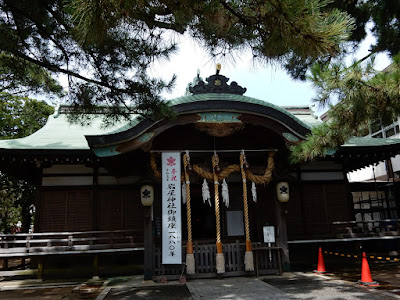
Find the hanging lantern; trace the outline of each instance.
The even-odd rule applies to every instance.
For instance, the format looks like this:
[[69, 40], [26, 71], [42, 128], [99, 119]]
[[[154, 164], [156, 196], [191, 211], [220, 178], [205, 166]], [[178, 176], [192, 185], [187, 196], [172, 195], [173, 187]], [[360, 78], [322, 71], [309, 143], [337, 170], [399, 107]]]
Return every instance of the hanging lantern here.
[[153, 186], [149, 185], [143, 185], [141, 188], [141, 202], [143, 206], [150, 206], [153, 204], [154, 200], [154, 190]]
[[278, 182], [276, 186], [277, 196], [279, 201], [283, 203], [285, 203], [289, 201], [289, 186], [288, 182]]

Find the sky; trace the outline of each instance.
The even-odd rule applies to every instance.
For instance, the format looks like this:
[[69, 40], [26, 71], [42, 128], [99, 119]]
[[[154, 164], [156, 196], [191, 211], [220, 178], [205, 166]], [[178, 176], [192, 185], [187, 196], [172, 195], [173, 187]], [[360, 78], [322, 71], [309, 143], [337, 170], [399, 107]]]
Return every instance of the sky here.
[[[196, 75], [198, 70], [200, 70], [200, 76], [204, 79], [216, 73], [216, 63], [220, 62], [222, 66], [220, 73], [230, 79], [229, 83], [235, 80], [240, 86], [248, 88], [244, 95], [267, 101], [273, 104], [281, 106], [308, 106], [312, 104], [312, 100], [315, 96], [315, 92], [312, 87], [311, 83], [292, 79], [278, 64], [262, 66], [253, 66], [250, 53], [244, 53], [239, 57], [235, 57], [236, 64], [229, 61], [214, 61], [192, 40], [186, 37], [180, 39], [178, 46], [180, 50], [177, 54], [171, 56], [169, 61], [164, 61], [155, 65], [151, 70], [151, 74], [156, 77], [160, 77], [166, 80], [170, 80], [175, 73], [177, 77], [176, 84], [172, 93], [164, 95], [166, 99], [172, 99], [183, 95], [188, 84]], [[360, 46], [355, 58], [359, 59], [367, 55], [370, 45], [374, 43], [374, 39], [370, 33], [367, 38]], [[376, 60], [376, 67], [380, 71], [390, 64], [390, 60], [386, 54], [379, 54]], [[318, 110], [317, 115], [323, 114], [324, 110]], [[347, 57], [350, 62], [352, 57]]]
[[[313, 104], [312, 100], [316, 95], [311, 83], [306, 81], [293, 80], [279, 64], [275, 63], [260, 65], [254, 65], [252, 58], [250, 53], [242, 53], [235, 56], [235, 62], [227, 59], [222, 61], [218, 60], [211, 60], [209, 55], [187, 35], [177, 39], [179, 51], [175, 54], [170, 56], [170, 59], [155, 63], [150, 69], [150, 75], [168, 81], [172, 78], [173, 74], [177, 75], [177, 80], [172, 92], [163, 94], [164, 98], [168, 100], [178, 97], [183, 96], [188, 85], [197, 74], [198, 69], [203, 80], [216, 73], [216, 63], [221, 63], [222, 67], [220, 73], [230, 79], [228, 83], [235, 81], [241, 86], [248, 89], [244, 95], [266, 101], [279, 106], [309, 106]], [[359, 59], [367, 55], [370, 47], [375, 41], [370, 32], [368, 36], [361, 44], [356, 54], [351, 57], [346, 57], [349, 63], [353, 58]], [[392, 62], [386, 54], [379, 54], [376, 58], [376, 70], [382, 70]], [[66, 89], [68, 85], [66, 78], [60, 76], [59, 79]], [[315, 112], [318, 116], [322, 114], [328, 109], [320, 109]], [[372, 23], [366, 26], [371, 27]]]

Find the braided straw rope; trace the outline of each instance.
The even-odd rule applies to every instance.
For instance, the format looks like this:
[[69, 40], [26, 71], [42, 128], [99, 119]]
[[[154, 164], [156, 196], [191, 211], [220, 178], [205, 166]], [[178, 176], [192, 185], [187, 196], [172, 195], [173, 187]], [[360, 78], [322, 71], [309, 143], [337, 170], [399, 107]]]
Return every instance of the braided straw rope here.
[[244, 260], [245, 266], [245, 270], [248, 271], [254, 271], [254, 260], [253, 253], [251, 247], [250, 233], [249, 222], [248, 205], [247, 196], [247, 192], [246, 173], [244, 169], [245, 155], [243, 150], [240, 156], [240, 163], [241, 171], [243, 186], [243, 199], [244, 215], [245, 223], [246, 245], [246, 250]]
[[[235, 164], [236, 165], [230, 165], [226, 168], [219, 174], [217, 175], [218, 177], [218, 181], [220, 181], [224, 179], [234, 172], [238, 172], [240, 170], [240, 166]], [[197, 165], [193, 165], [193, 170], [203, 178], [210, 180], [210, 181], [214, 179], [214, 175], [213, 172], [208, 172], [204, 170], [199, 166]]]
[[269, 152], [268, 157], [268, 165], [264, 174], [262, 175], [254, 175], [251, 171], [247, 170], [246, 172], [247, 178], [257, 184], [268, 184], [270, 181], [272, 177], [272, 173], [274, 169], [274, 160], [273, 158], [275, 153], [273, 152]]
[[157, 178], [161, 178], [161, 172], [158, 170], [155, 156], [155, 153], [151, 153], [150, 156], [150, 162], [151, 168], [155, 177]]
[[[250, 170], [247, 170], [246, 173], [247, 178], [257, 184], [265, 184], [269, 183], [272, 177], [272, 172], [274, 169], [274, 161], [273, 157], [275, 152], [270, 152], [268, 159], [268, 167], [263, 175], [257, 175], [253, 174]], [[221, 172], [218, 176], [218, 180], [220, 181], [229, 176], [231, 173], [240, 171], [240, 166], [235, 164], [234, 165], [230, 165]], [[208, 172], [204, 170], [198, 165], [193, 165], [194, 171], [202, 177], [210, 181], [212, 181], [214, 177], [213, 172]], [[161, 178], [161, 172], [157, 169], [157, 165], [155, 155], [155, 153], [151, 153], [150, 158], [150, 163], [153, 173], [156, 178]], [[185, 179], [181, 176], [183, 181]]]
[[213, 176], [214, 180], [215, 202], [216, 225], [216, 251], [217, 249], [216, 258], [216, 270], [218, 274], [226, 273], [225, 272], [225, 262], [222, 245], [221, 240], [220, 222], [219, 203], [219, 193], [218, 188], [219, 184], [218, 180], [218, 176], [215, 172], [215, 166], [219, 164], [219, 159], [217, 154], [215, 153], [212, 158]]
[[183, 157], [184, 173], [185, 182], [186, 186], [186, 198], [187, 220], [187, 226], [188, 236], [186, 256], [186, 273], [189, 274], [195, 274], [195, 261], [193, 251], [192, 233], [191, 218], [191, 205], [190, 186], [189, 175], [187, 169], [187, 168], [190, 163], [190, 159], [188, 151]]
[[219, 204], [219, 192], [218, 187], [219, 189], [218, 176], [214, 170], [215, 166], [219, 164], [219, 159], [217, 154], [214, 154], [212, 158], [213, 175], [214, 181], [214, 186], [215, 204], [216, 224], [216, 235], [217, 243], [220, 243], [221, 241], [220, 223]]
[[187, 171], [187, 167], [190, 162], [190, 158], [188, 154], [184, 154], [183, 159], [184, 168], [184, 172], [186, 188], [186, 197], [187, 217], [187, 221], [188, 239], [188, 243], [192, 243], [192, 236], [191, 217], [191, 207], [190, 203], [191, 199], [190, 192], [190, 186], [189, 175]]
[[250, 249], [247, 249], [248, 247], [247, 242], [250, 241], [250, 237], [249, 220], [248, 211], [247, 192], [246, 173], [243, 167], [244, 161], [244, 153], [240, 153], [240, 161], [241, 171], [243, 186], [243, 197], [244, 211], [245, 225], [246, 243], [246, 251], [251, 251], [251, 245], [249, 242], [250, 246]]

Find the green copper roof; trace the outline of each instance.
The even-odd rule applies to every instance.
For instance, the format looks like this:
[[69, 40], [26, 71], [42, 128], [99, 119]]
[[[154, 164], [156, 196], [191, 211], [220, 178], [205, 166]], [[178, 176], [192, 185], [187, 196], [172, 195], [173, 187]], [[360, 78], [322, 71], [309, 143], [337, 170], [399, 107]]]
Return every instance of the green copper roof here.
[[[291, 113], [287, 110], [283, 108], [270, 103], [266, 101], [241, 95], [236, 94], [214, 93], [204, 93], [206, 94], [187, 95], [180, 97], [174, 99], [169, 102], [171, 106], [173, 106], [185, 103], [215, 100], [228, 101], [235, 101], [247, 103], [256, 104], [263, 106], [272, 108], [285, 114], [293, 119], [303, 126], [310, 129], [313, 125], [316, 125], [311, 122], [307, 123], [299, 118], [298, 116]], [[305, 120], [307, 118], [302, 118]], [[318, 121], [314, 119], [314, 117], [313, 120]]]
[[[70, 124], [65, 113], [61, 113], [50, 116], [45, 126], [33, 134], [24, 138], [12, 140], [0, 140], [0, 149], [18, 149], [69, 150], [86, 150], [90, 149], [85, 136], [112, 134], [122, 132], [134, 127], [140, 123], [140, 117], [133, 114], [131, 122], [121, 122], [110, 127], [103, 128], [102, 125], [101, 115], [97, 118], [93, 118], [89, 126], [83, 126], [79, 124]], [[203, 93], [205, 94], [189, 95], [179, 97], [169, 101], [169, 105], [174, 106], [181, 104], [193, 102], [220, 101], [235, 101], [260, 105], [274, 109], [286, 115], [305, 128], [309, 128], [321, 122], [311, 115], [310, 112], [296, 112], [296, 108], [292, 113], [285, 109], [265, 101], [237, 94], [215, 93]], [[301, 107], [303, 110], [308, 108]]]
[[121, 127], [121, 123], [108, 128], [102, 128], [102, 123], [101, 118], [95, 118], [90, 124], [90, 126], [82, 126], [78, 124], [71, 124], [68, 120], [66, 114], [60, 114], [58, 115], [50, 115], [46, 124], [46, 125], [36, 132], [29, 136], [24, 138], [8, 140], [0, 140], [0, 149], [28, 149], [32, 150], [36, 149], [47, 150], [59, 149], [66, 150], [90, 150], [86, 140], [85, 135], [98, 134], [105, 134], [113, 130], [117, 127]]
[[400, 144], [400, 139], [381, 138], [361, 137], [354, 137], [350, 139], [347, 142], [341, 146], [341, 148], [356, 147], [373, 147], [388, 146]]
[[[321, 124], [321, 121], [309, 113], [298, 113], [294, 111], [292, 113], [283, 107], [277, 106], [266, 101], [241, 95], [234, 94], [218, 93], [206, 93], [202, 94], [192, 95], [187, 95], [172, 99], [167, 102], [171, 106], [176, 106], [180, 104], [197, 102], [210, 101], [235, 101], [247, 103], [256, 104], [274, 109], [281, 112], [285, 114], [294, 120], [299, 124], [309, 129], [317, 125]], [[134, 116], [131, 121], [118, 128], [115, 129], [108, 132], [109, 134], [114, 133], [122, 132], [131, 128], [135, 126], [140, 123], [140, 117]], [[288, 107], [288, 109], [292, 109], [296, 107]]]

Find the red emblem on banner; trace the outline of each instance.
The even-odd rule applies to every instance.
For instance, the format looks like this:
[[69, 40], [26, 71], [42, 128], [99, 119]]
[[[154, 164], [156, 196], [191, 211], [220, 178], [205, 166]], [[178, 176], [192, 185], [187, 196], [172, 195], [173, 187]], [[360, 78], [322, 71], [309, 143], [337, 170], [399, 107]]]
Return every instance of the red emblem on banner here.
[[176, 159], [172, 157], [171, 157], [167, 159], [168, 163], [167, 161], [167, 165], [172, 166], [173, 166], [177, 163], [175, 163]]

